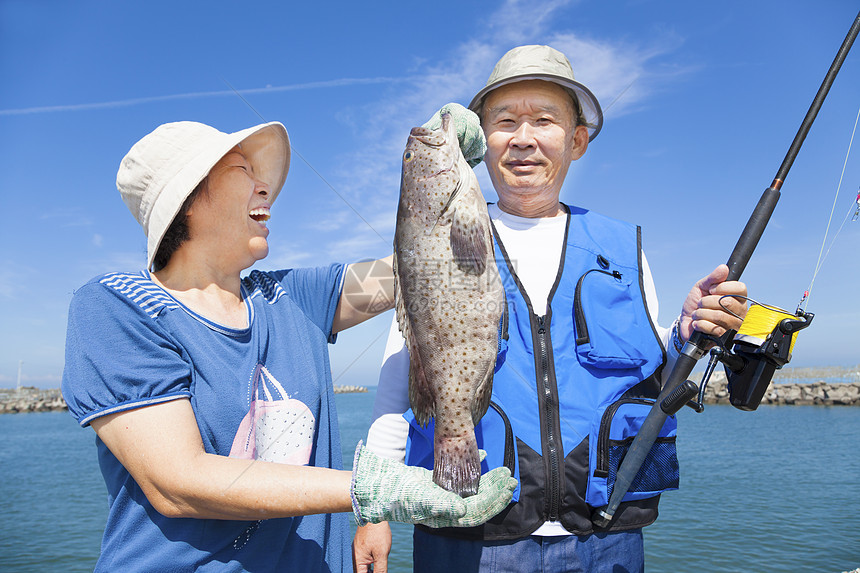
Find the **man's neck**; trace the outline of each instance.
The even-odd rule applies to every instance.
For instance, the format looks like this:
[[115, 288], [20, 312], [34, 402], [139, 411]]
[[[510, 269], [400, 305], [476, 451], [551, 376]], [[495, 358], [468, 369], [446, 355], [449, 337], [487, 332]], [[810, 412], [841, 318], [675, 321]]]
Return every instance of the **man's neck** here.
[[506, 201], [500, 198], [498, 204], [499, 208], [504, 212], [515, 216], [527, 218], [547, 218], [559, 216], [565, 213], [561, 203], [557, 200], [545, 202], [517, 201], [512, 202]]

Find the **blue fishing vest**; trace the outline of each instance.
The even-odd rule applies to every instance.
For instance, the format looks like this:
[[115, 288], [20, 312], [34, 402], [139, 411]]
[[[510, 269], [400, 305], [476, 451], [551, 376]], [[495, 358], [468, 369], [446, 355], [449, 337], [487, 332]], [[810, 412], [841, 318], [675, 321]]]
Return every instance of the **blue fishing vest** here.
[[[496, 256], [507, 299], [507, 342], [500, 345], [490, 408], [475, 429], [479, 447], [488, 452], [481, 471], [506, 465], [520, 482], [512, 504], [486, 524], [474, 528], [426, 529], [433, 533], [485, 540], [517, 539], [530, 534], [546, 521], [558, 521], [571, 533], [582, 535], [593, 533], [592, 512], [608, 503], [619, 464], [660, 391], [659, 379], [666, 355], [647, 310], [642, 281], [640, 228], [576, 207], [569, 209], [561, 262], [544, 317], [535, 314], [495, 229]], [[678, 488], [678, 465], [675, 450], [676, 418], [669, 418], [607, 530], [618, 531], [646, 526], [656, 519], [660, 492]], [[433, 426], [420, 427], [409, 412], [405, 415], [410, 424], [406, 463], [433, 468]]]

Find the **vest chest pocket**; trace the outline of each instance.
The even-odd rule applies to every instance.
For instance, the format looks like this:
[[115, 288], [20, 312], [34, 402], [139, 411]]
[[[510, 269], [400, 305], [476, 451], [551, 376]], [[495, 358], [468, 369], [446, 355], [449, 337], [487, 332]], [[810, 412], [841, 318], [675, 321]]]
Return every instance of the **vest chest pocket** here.
[[641, 321], [646, 319], [639, 310], [645, 306], [638, 303], [638, 280], [635, 285], [617, 270], [591, 269], [581, 276], [576, 284], [573, 309], [576, 334], [576, 353], [581, 364], [598, 368], [610, 369], [637, 368], [647, 363], [647, 357], [639, 348], [643, 346], [642, 332], [651, 332], [651, 327], [643, 328]]
[[[652, 407], [654, 400], [641, 398], [626, 398], [617, 401], [607, 407], [592, 428], [589, 438], [589, 475], [586, 498], [587, 503], [595, 508], [607, 505], [613, 489], [618, 469], [631, 444]], [[677, 421], [674, 416], [669, 416], [623, 501], [628, 501], [647, 498], [679, 487], [679, 468], [675, 444]]]

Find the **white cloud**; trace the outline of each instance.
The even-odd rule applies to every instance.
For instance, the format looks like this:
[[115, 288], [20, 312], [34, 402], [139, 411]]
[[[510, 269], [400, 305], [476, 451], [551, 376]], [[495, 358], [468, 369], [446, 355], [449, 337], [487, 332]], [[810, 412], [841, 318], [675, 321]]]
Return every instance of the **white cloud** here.
[[[507, 0], [474, 29], [484, 31], [455, 47], [438, 62], [416, 61], [412, 74], [422, 80], [397, 86], [396, 93], [366, 106], [342, 109], [337, 116], [341, 122], [361, 133], [362, 149], [343, 157], [332, 180], [342, 198], [368, 221], [389, 221], [385, 227], [393, 227], [392, 215], [399, 190], [399, 161], [378, 158], [399, 158], [411, 128], [424, 122], [444, 103], [454, 101], [466, 104], [483, 85], [498, 58], [513, 46], [531, 43], [549, 44], [567, 54], [572, 61], [576, 77], [588, 86], [600, 100], [605, 112], [615, 117], [640, 110], [643, 103], [672, 78], [689, 70], [660, 66], [659, 59], [679, 48], [682, 40], [667, 31], [654, 45], [635, 45], [625, 42], [595, 39], [572, 26], [558, 26], [557, 11], [573, 3], [568, 0], [537, 2]], [[486, 198], [492, 200], [495, 195], [484, 172], [479, 170], [479, 179]], [[346, 218], [340, 232], [346, 233], [354, 218]], [[366, 118], [385, 118], [379, 121], [370, 121]], [[375, 223], [374, 230], [383, 233]]]
[[234, 89], [224, 80], [225, 84], [232, 89], [203, 92], [195, 92], [146, 97], [102, 102], [78, 104], [64, 104], [48, 106], [0, 110], [0, 116], [12, 116], [36, 114], [119, 108], [175, 100], [189, 100], [213, 97], [231, 97], [256, 94], [265, 94], [290, 91], [314, 89], [333, 88], [360, 85], [394, 83], [406, 81], [402, 78], [398, 78], [376, 77], [378, 78], [340, 78], [331, 80], [281, 86], [274, 86], [268, 85], [264, 88]]
[[55, 208], [43, 213], [39, 215], [39, 220], [47, 221], [51, 221], [53, 225], [61, 227], [73, 227], [88, 226], [92, 225], [92, 220], [83, 207], [77, 206], [62, 208]]

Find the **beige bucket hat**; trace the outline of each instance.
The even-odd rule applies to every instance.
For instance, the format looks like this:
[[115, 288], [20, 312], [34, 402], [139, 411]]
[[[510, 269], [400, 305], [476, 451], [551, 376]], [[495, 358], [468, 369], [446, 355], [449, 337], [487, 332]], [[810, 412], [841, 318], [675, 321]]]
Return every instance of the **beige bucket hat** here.
[[603, 116], [599, 102], [592, 92], [583, 84], [574, 79], [573, 71], [570, 63], [563, 53], [549, 46], [543, 45], [526, 45], [511, 49], [496, 64], [485, 86], [472, 100], [468, 107], [479, 115], [486, 95], [496, 88], [515, 82], [533, 79], [550, 81], [560, 85], [568, 90], [579, 104], [589, 132], [589, 140], [593, 140], [602, 128]]
[[270, 202], [274, 201], [284, 184], [289, 167], [290, 149], [288, 133], [280, 122], [271, 122], [232, 133], [225, 133], [202, 123], [185, 121], [163, 124], [137, 142], [122, 160], [117, 174], [116, 185], [124, 201], [135, 218], [141, 225], [147, 237], [147, 268], [150, 269], [165, 233], [187, 198], [217, 162], [239, 143], [256, 176], [271, 189]]

